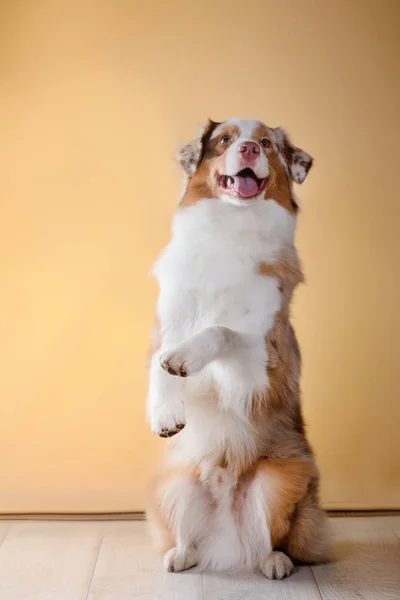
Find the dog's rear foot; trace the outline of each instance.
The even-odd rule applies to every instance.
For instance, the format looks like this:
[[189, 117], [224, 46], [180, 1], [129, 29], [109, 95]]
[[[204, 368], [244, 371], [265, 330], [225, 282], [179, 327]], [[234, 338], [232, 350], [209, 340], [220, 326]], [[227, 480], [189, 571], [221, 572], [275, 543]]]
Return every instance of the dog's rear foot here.
[[291, 560], [287, 555], [282, 552], [274, 551], [266, 558], [261, 566], [261, 571], [267, 578], [271, 580], [276, 579], [280, 580], [288, 576], [293, 572], [294, 568], [293, 564]]
[[176, 547], [172, 547], [164, 556], [164, 568], [169, 572], [178, 572], [189, 569], [197, 564], [197, 558], [195, 550], [192, 548], [181, 550]]

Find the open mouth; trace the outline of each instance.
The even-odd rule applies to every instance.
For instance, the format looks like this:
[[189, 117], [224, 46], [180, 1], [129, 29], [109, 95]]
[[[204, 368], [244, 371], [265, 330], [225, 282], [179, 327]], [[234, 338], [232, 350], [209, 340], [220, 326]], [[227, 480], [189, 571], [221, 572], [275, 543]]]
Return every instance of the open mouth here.
[[251, 198], [261, 193], [264, 189], [268, 178], [259, 179], [250, 168], [246, 167], [233, 176], [220, 174], [217, 178], [218, 184], [225, 192], [233, 196], [244, 198]]

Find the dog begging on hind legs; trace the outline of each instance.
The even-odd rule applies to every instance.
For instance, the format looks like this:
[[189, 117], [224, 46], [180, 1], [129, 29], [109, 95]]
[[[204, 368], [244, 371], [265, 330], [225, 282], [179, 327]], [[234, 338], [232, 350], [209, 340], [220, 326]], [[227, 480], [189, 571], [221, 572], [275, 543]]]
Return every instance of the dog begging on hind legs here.
[[152, 270], [160, 286], [150, 352], [149, 370], [148, 415], [153, 433], [170, 439], [166, 458], [151, 482], [148, 517], [168, 571], [180, 572], [197, 564], [203, 569], [226, 570], [246, 568], [263, 573], [268, 579], [281, 579], [292, 573], [294, 563], [317, 563], [329, 560], [330, 547], [325, 514], [320, 508], [318, 494], [319, 473], [304, 430], [299, 391], [300, 351], [288, 314], [293, 291], [303, 277], [294, 242], [298, 208], [292, 184], [303, 182], [312, 164], [311, 155], [293, 145], [282, 128], [270, 128], [261, 122], [232, 119], [219, 123], [208, 121], [198, 138], [182, 147], [178, 157], [187, 177], [186, 188], [174, 217], [171, 239]]

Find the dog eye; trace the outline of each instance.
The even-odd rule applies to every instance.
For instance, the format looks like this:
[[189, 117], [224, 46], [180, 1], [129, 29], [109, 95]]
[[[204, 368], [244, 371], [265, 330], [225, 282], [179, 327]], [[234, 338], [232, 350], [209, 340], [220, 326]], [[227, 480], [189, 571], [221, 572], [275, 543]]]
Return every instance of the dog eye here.
[[266, 148], [267, 148], [271, 147], [271, 143], [269, 139], [265, 138], [261, 140], [261, 145]]
[[222, 137], [220, 141], [221, 144], [225, 144], [229, 143], [230, 139], [229, 136], [226, 135]]

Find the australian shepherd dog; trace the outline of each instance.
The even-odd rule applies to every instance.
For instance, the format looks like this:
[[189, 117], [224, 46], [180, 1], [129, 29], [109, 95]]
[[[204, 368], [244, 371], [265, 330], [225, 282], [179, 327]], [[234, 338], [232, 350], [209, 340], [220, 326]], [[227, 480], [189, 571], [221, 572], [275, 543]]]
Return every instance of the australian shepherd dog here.
[[221, 123], [208, 121], [198, 138], [182, 146], [178, 156], [186, 176], [184, 192], [173, 219], [171, 240], [158, 259], [153, 270], [160, 290], [150, 348], [148, 414], [153, 433], [169, 439], [167, 456], [151, 484], [148, 517], [168, 571], [178, 572], [198, 564], [201, 569], [220, 570], [249, 569], [262, 572], [269, 579], [280, 579], [292, 573], [294, 563], [317, 563], [329, 560], [330, 548], [324, 512], [320, 509], [318, 495], [319, 473], [304, 430], [299, 389], [301, 354], [290, 319], [290, 305], [294, 289], [304, 279], [294, 243], [298, 206], [292, 183], [303, 183], [312, 164], [311, 156], [291, 143], [285, 131], [254, 120], [229, 119]]

